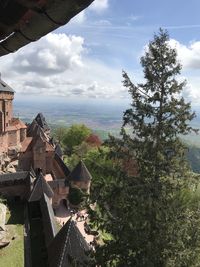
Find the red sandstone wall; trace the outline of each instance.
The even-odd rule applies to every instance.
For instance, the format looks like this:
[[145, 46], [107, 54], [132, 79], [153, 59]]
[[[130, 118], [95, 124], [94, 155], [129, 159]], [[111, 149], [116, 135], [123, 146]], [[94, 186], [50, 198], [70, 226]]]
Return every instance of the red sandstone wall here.
[[26, 129], [20, 129], [20, 142], [23, 142], [26, 137]]
[[16, 142], [17, 140], [16, 145], [20, 145], [20, 129], [16, 131]]
[[[12, 101], [14, 97], [14, 93], [6, 92], [0, 92], [0, 111], [4, 112], [3, 113], [3, 117], [5, 129], [4, 128], [3, 126], [3, 131], [5, 131], [8, 126], [10, 121], [12, 117], [13, 110], [12, 105]], [[0, 128], [2, 128], [2, 124], [1, 126]]]
[[7, 106], [8, 111], [7, 109], [8, 114], [8, 118], [9, 124], [10, 122], [13, 117], [13, 109], [12, 100], [9, 100]]
[[5, 134], [0, 134], [0, 153], [7, 152], [8, 148], [7, 143], [8, 145], [8, 137], [7, 133], [3, 133]]
[[66, 178], [64, 173], [60, 167], [54, 159], [53, 162], [53, 169], [52, 170], [54, 174], [56, 177], [56, 179], [62, 179]]
[[16, 146], [18, 143], [19, 137], [16, 130], [12, 130], [14, 131], [9, 131], [8, 134], [8, 145], [9, 147], [14, 146]]
[[38, 169], [38, 168], [42, 169], [43, 174], [46, 174], [46, 146], [45, 142], [44, 142], [41, 140], [37, 140], [37, 141], [34, 146], [33, 149], [33, 166], [34, 170]]
[[14, 130], [5, 133], [13, 116], [13, 112], [12, 101], [14, 97], [14, 93], [6, 92], [0, 92], [0, 153], [6, 152], [7, 154], [8, 150], [8, 147], [18, 146], [26, 137], [26, 129]]
[[46, 152], [46, 173], [51, 173], [53, 168], [53, 164], [54, 152]]
[[12, 114], [12, 100], [6, 100], [4, 101], [5, 105], [4, 108], [5, 124], [5, 131], [7, 128], [8, 127], [13, 115]]
[[19, 160], [18, 168], [21, 170], [29, 171], [31, 167], [31, 164], [33, 164], [32, 152], [30, 151], [28, 151], [24, 153], [20, 153]]
[[53, 188], [54, 195], [52, 201], [53, 208], [55, 208], [59, 205], [61, 200], [66, 199], [67, 199], [67, 197], [69, 193], [69, 187], [59, 187], [54, 189]]
[[0, 92], [0, 100], [13, 100], [14, 98], [14, 93], [6, 92]]
[[4, 114], [1, 110], [0, 112], [0, 133], [3, 133], [4, 131]]

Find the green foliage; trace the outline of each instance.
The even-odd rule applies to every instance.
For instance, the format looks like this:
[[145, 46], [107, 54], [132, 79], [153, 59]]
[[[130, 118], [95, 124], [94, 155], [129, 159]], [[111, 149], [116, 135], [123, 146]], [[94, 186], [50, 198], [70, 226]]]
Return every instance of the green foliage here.
[[110, 151], [108, 147], [102, 146], [100, 147], [102, 148], [96, 148], [92, 149], [85, 155], [84, 160], [84, 161], [92, 176], [92, 181], [90, 191], [90, 200], [93, 204], [94, 203], [101, 197], [102, 189], [101, 191], [102, 188], [106, 189], [106, 186], [111, 186], [112, 174], [114, 177], [116, 172], [115, 167], [115, 165], [112, 160], [108, 158], [108, 156]]
[[[0, 249], [0, 266], [7, 267], [14, 266], [12, 267], [24, 266], [24, 225], [23, 227], [24, 221], [24, 205], [20, 203], [13, 203], [7, 202], [7, 206], [6, 227], [6, 240], [11, 241], [10, 243], [7, 247]], [[13, 241], [12, 239], [15, 235], [15, 239]]]
[[[81, 159], [87, 160], [88, 163], [88, 161], [90, 162], [87, 164], [91, 164], [91, 161], [95, 160], [96, 156], [99, 155], [99, 148], [91, 146], [86, 142], [84, 141], [79, 145], [74, 147], [71, 155], [65, 156], [65, 158], [64, 160], [67, 166], [71, 169], [73, 169], [78, 163]], [[101, 147], [101, 151], [103, 148], [104, 147]]]
[[83, 142], [78, 146], [76, 146], [74, 147], [71, 155], [65, 156], [65, 158], [64, 160], [66, 165], [72, 170], [80, 161], [81, 160], [85, 158], [87, 154], [90, 150], [94, 150], [85, 142]]
[[80, 145], [85, 139], [85, 138], [89, 136], [91, 132], [92, 131], [83, 124], [74, 124], [68, 129], [63, 138], [63, 143], [66, 147], [69, 154], [71, 154], [74, 147]]
[[[95, 256], [97, 264], [101, 266], [175, 267], [199, 266], [200, 235], [200, 202], [198, 190], [198, 178], [189, 171], [185, 155], [186, 148], [179, 138], [179, 134], [185, 135], [196, 130], [190, 128], [189, 123], [195, 116], [191, 111], [189, 103], [185, 103], [184, 99], [178, 96], [185, 85], [185, 81], [181, 82], [175, 79], [177, 74], [180, 74], [181, 66], [176, 60], [176, 51], [168, 45], [169, 37], [166, 31], [160, 30], [159, 34], [155, 35], [141, 61], [144, 70], [145, 84], [134, 85], [127, 74], [123, 71], [124, 86], [128, 88], [132, 98], [131, 108], [125, 111], [123, 119], [123, 126], [121, 132], [121, 139], [112, 137], [106, 142], [110, 149], [106, 156], [110, 156], [109, 165], [101, 154], [95, 158], [94, 171], [99, 177], [93, 180], [92, 201], [96, 200], [98, 211], [89, 210], [92, 223], [101, 230], [111, 234], [113, 240], [105, 240], [105, 244], [97, 248]], [[137, 160], [138, 172], [135, 178], [120, 169], [119, 161]]]
[[70, 170], [73, 170], [75, 166], [79, 163], [80, 159], [79, 156], [75, 155], [77, 154], [72, 153], [70, 156], [66, 156], [65, 154], [64, 161], [66, 165], [67, 165]]
[[97, 248], [96, 259], [101, 266], [185, 266], [198, 266], [199, 262], [199, 226], [200, 222], [199, 213], [199, 191], [189, 185], [186, 188], [185, 181], [179, 185], [181, 190], [177, 191], [177, 184], [173, 179], [169, 182], [168, 178], [161, 179], [162, 188], [159, 188], [159, 196], [155, 199], [154, 193], [155, 185], [146, 184], [142, 179], [138, 179], [131, 177], [127, 177], [118, 171], [118, 175], [109, 177], [110, 183], [106, 182], [102, 179], [99, 180], [99, 184], [103, 189], [99, 193], [97, 202], [99, 206], [98, 211], [91, 211], [91, 218], [96, 227], [109, 233], [114, 237], [111, 241], [105, 240], [104, 246]]
[[69, 192], [68, 199], [71, 204], [77, 206], [81, 204], [84, 200], [86, 196], [86, 195], [80, 188], [76, 187], [70, 187]]
[[[181, 65], [176, 61], [176, 51], [168, 45], [169, 37], [167, 33], [161, 30], [160, 35], [155, 35], [154, 40], [150, 43], [145, 56], [141, 58], [141, 63], [143, 67], [146, 83], [137, 85], [133, 84], [127, 74], [123, 71], [124, 82], [124, 86], [127, 87], [132, 97], [132, 101], [131, 108], [125, 111], [123, 119], [124, 123], [122, 130], [122, 135], [127, 144], [134, 145], [134, 155], [138, 160], [141, 173], [148, 166], [149, 172], [154, 174], [155, 177], [163, 174], [168, 173], [168, 166], [175, 168], [175, 164], [179, 168], [179, 164], [184, 162], [184, 146], [180, 141], [178, 135], [180, 134], [185, 135], [196, 130], [191, 128], [188, 123], [196, 116], [191, 111], [190, 104], [185, 102], [183, 98], [177, 96], [182, 90], [185, 85], [185, 81], [179, 82], [175, 79], [175, 75], [180, 74]], [[130, 126], [132, 129], [132, 136], [126, 134], [125, 126]], [[148, 159], [151, 153], [151, 160]]]
[[75, 146], [73, 150], [73, 153], [79, 157], [77, 158], [81, 158], [80, 159], [84, 157], [88, 152], [91, 148], [87, 143], [83, 141], [79, 146]]
[[54, 129], [53, 132], [53, 136], [59, 144], [62, 144], [64, 138], [66, 134], [68, 129], [65, 127], [58, 127]]

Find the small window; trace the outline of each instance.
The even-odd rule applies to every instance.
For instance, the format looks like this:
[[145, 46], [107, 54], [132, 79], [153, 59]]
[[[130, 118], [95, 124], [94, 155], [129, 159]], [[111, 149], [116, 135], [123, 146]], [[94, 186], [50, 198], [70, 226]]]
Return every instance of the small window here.
[[6, 127], [8, 127], [8, 123], [6, 123]]
[[8, 112], [6, 112], [7, 117], [8, 116]]

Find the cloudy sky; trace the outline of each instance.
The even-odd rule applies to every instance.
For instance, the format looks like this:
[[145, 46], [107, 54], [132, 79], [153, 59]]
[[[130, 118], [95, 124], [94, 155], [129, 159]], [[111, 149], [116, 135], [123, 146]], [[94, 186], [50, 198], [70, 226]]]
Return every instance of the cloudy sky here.
[[2, 74], [2, 78], [14, 88], [18, 95], [39, 95], [44, 99], [47, 95], [77, 99], [102, 99], [126, 101], [129, 97], [121, 82], [121, 75], [122, 69], [127, 71], [135, 83], [140, 82], [142, 78], [142, 70], [139, 63], [144, 47], [161, 26], [168, 30], [171, 38], [171, 44], [177, 48], [179, 59], [183, 65], [182, 77], [187, 79], [188, 83], [183, 95], [194, 105], [200, 106], [200, 34], [200, 22], [199, 18], [200, 0], [185, 1], [177, 0], [162, 1], [158, 0], [123, 0], [96, 0], [91, 6], [76, 17], [68, 24], [52, 33], [12, 54], [0, 58], [0, 70]]

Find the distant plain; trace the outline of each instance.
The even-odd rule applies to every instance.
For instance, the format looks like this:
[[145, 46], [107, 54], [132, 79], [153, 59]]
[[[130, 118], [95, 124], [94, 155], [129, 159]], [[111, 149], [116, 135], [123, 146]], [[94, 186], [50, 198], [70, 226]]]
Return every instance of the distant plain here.
[[[68, 127], [73, 124], [77, 124], [82, 123], [94, 130], [100, 131], [102, 135], [106, 137], [108, 133], [115, 135], [119, 134], [122, 123], [123, 112], [130, 107], [130, 103], [127, 99], [117, 100], [103, 99], [99, 100], [95, 99], [85, 99], [81, 100], [64, 98], [57, 97], [53, 97], [35, 96], [29, 97], [17, 95], [17, 96], [14, 102], [14, 112], [15, 116], [19, 117], [24, 121], [30, 123], [37, 114], [37, 113], [42, 112], [44, 115], [47, 121], [52, 127], [56, 127], [63, 126]], [[191, 134], [182, 138], [193, 145], [200, 147], [200, 135]], [[192, 125], [194, 127], [200, 129], [200, 107], [193, 107], [193, 109], [196, 113], [197, 117], [193, 120]]]

